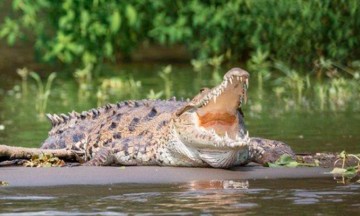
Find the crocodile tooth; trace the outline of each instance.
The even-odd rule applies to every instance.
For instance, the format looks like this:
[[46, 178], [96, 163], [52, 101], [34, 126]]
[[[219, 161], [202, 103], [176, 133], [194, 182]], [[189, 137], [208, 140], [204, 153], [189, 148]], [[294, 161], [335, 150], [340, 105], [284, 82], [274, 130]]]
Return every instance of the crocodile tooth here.
[[215, 130], [214, 129], [210, 129], [210, 132], [212, 136], [216, 136], [215, 135], [217, 136], [217, 134]]
[[249, 88], [249, 82], [248, 78], [245, 79], [246, 87]]
[[215, 131], [214, 129], [214, 131], [213, 136], [215, 140], [220, 141], [222, 140], [222, 136], [221, 138]]
[[226, 87], [228, 83], [228, 80], [226, 79], [223, 84], [224, 87]]
[[237, 81], [241, 80], [242, 82], [242, 77], [238, 77], [237, 75]]
[[220, 90], [216, 92], [216, 96], [217, 98], [220, 94], [221, 96], [221, 90]]
[[216, 96], [214, 96], [213, 101], [214, 99], [214, 103], [216, 103]]
[[232, 77], [231, 78], [230, 76], [229, 81], [232, 85]]

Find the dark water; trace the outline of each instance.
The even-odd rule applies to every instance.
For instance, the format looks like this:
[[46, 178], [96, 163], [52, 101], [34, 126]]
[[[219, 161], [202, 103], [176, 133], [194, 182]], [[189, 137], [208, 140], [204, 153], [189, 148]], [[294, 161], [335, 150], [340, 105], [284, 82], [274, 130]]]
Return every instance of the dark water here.
[[[165, 215], [173, 214], [180, 215], [198, 214], [207, 215], [224, 213], [235, 214], [265, 214], [276, 215], [286, 213], [294, 215], [336, 215], [355, 214], [360, 212], [360, 183], [340, 184], [329, 177], [324, 179], [306, 179], [250, 180], [246, 183], [239, 181], [239, 185], [248, 184], [248, 188], [223, 188], [229, 183], [219, 182], [194, 182], [186, 184], [151, 185], [116, 185], [79, 187], [27, 188], [16, 188], [0, 187], [0, 212], [4, 214], [23, 215], [114, 215], [122, 214]], [[249, 103], [243, 107], [250, 136], [258, 136], [285, 141], [297, 152], [347, 151], [360, 152], [360, 122], [359, 101], [354, 101], [337, 110], [328, 108], [320, 110], [315, 96], [309, 95], [303, 105], [296, 105], [288, 98], [283, 100], [275, 97], [272, 82], [266, 82], [262, 90], [257, 89], [255, 77], [251, 77], [249, 93]], [[58, 73], [50, 95], [46, 112], [54, 113], [88, 110], [100, 104], [128, 99], [138, 99], [148, 97], [151, 88], [156, 92], [163, 91], [162, 99], [167, 97], [164, 89], [168, 86], [171, 94], [181, 98], [193, 97], [201, 87], [214, 85], [220, 81], [212, 75], [210, 67], [201, 73], [194, 72], [190, 66], [173, 65], [170, 82], [166, 84], [157, 74], [165, 65], [130, 65], [117, 68], [105, 68], [93, 78], [92, 84], [86, 90], [91, 96], [85, 97], [83, 92], [79, 94], [76, 81], [64, 73]], [[47, 121], [38, 117], [35, 107], [37, 97], [34, 82], [29, 78], [27, 96], [22, 93], [20, 78], [12, 73], [3, 73], [0, 83], [0, 143], [21, 146], [38, 147], [46, 137], [50, 126]], [[119, 77], [126, 80], [142, 81], [139, 88], [124, 86], [115, 91], [109, 90], [107, 97], [99, 100], [96, 95], [104, 78]]]
[[[293, 179], [291, 180], [263, 180], [211, 182], [193, 182], [186, 184], [152, 185], [113, 185], [99, 186], [24, 188], [2, 188], [0, 195], [0, 215], [124, 215], [129, 214], [144, 215], [216, 215], [220, 214], [231, 215], [281, 215], [285, 214], [294, 215], [358, 215], [360, 208], [360, 184], [346, 185], [339, 185], [330, 179]], [[228, 187], [228, 185], [239, 185], [239, 187]]]

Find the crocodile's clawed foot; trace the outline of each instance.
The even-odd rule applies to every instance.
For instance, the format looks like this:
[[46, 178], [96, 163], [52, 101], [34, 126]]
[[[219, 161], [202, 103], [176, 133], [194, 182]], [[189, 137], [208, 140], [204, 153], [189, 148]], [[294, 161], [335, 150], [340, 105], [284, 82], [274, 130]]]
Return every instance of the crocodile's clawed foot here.
[[86, 162], [81, 165], [86, 166], [106, 166], [111, 164], [114, 162], [114, 158], [113, 154], [111, 150], [107, 148], [101, 148], [94, 156], [91, 160]]
[[83, 158], [85, 158], [85, 154], [83, 150], [82, 151], [78, 150], [68, 150], [74, 155], [77, 162], [81, 164], [85, 163], [85, 159]]
[[258, 163], [264, 165], [267, 163], [271, 162], [272, 163], [279, 159], [282, 155], [286, 154], [289, 155], [295, 159], [295, 154], [291, 148], [283, 142], [274, 140], [259, 138], [251, 138], [250, 140], [249, 151], [249, 157], [250, 161]]

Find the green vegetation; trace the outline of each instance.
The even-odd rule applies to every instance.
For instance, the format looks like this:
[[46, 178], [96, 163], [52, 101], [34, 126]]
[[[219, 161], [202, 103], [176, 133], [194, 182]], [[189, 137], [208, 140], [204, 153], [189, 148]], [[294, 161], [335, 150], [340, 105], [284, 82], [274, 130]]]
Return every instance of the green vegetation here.
[[39, 154], [41, 155], [36, 155], [29, 160], [24, 163], [23, 166], [28, 167], [61, 167], [65, 165], [65, 162], [57, 157], [52, 156], [54, 155], [44, 154]]
[[280, 167], [300, 167], [298, 166], [314, 167], [319, 166], [319, 164], [315, 162], [314, 164], [302, 163], [297, 161], [290, 156], [291, 155], [284, 154], [277, 160], [273, 163], [268, 162], [268, 163], [264, 165], [267, 167], [277, 168]]
[[151, 99], [158, 99], [162, 97], [164, 92], [162, 91], [156, 92], [152, 89], [151, 88], [149, 92], [146, 96], [146, 98]]
[[[276, 107], [276, 114], [293, 110], [304, 111], [329, 111], [360, 110], [360, 85], [358, 85], [360, 68], [346, 68], [346, 70], [351, 71], [353, 78], [346, 78], [345, 74], [335, 68], [322, 69], [322, 73], [327, 74], [328, 78], [323, 80], [311, 78], [309, 74], [304, 75], [296, 70], [288, 67], [284, 63], [280, 62], [271, 63], [266, 60], [262, 61], [252, 61], [249, 64], [251, 68], [258, 68], [255, 73], [255, 90], [250, 90], [250, 94], [249, 98], [250, 108], [247, 112], [251, 114], [266, 111], [274, 112], [269, 108], [263, 108], [263, 101], [274, 96]], [[202, 86], [211, 86], [218, 83], [221, 78], [219, 71], [223, 71], [207, 63], [203, 63], [201, 71], [196, 72], [197, 67], [193, 66], [193, 72], [189, 72], [186, 76], [190, 76], [195, 75], [193, 83], [189, 83], [190, 90], [188, 86], [178, 86], [176, 81], [177, 77], [172, 66], [168, 65], [159, 69], [155, 78], [153, 86], [144, 86], [142, 81], [134, 79], [131, 73], [125, 76], [105, 75], [92, 76], [92, 68], [88, 66], [83, 69], [79, 69], [74, 72], [76, 83], [75, 89], [73, 88], [69, 89], [64, 86], [60, 88], [54, 88], [55, 92], [63, 101], [63, 105], [73, 104], [88, 104], [89, 102], [96, 101], [92, 106], [101, 106], [107, 103], [118, 101], [124, 99], [133, 99], [148, 98], [150, 99], [169, 98], [173, 96], [193, 96]], [[27, 105], [34, 103], [35, 109], [39, 116], [43, 116], [46, 111], [53, 84], [55, 77], [55, 73], [50, 74], [46, 82], [41, 79], [39, 75], [24, 68], [17, 71], [21, 79], [21, 85], [15, 85], [13, 89], [9, 91], [9, 95], [18, 98], [26, 99], [18, 102], [26, 101]], [[78, 93], [76, 98], [71, 97], [69, 91], [74, 91]], [[207, 78], [203, 78], [202, 71], [209, 71]], [[28, 76], [35, 80], [35, 83], [29, 81]], [[32, 100], [34, 94], [37, 100]], [[66, 80], [59, 80], [60, 83]]]
[[249, 71], [253, 71], [257, 76], [258, 87], [260, 91], [263, 87], [263, 82], [269, 80], [271, 74], [270, 71], [271, 64], [269, 60], [269, 52], [263, 52], [260, 50], [258, 50], [254, 53], [253, 53], [250, 59], [247, 64], [248, 68]]
[[[172, 69], [171, 65], [169, 65], [165, 67], [159, 72], [159, 77], [161, 78], [164, 84], [164, 91], [166, 98], [168, 98], [172, 97], [172, 90], [171, 92], [172, 82], [173, 82], [170, 76], [172, 71]], [[157, 96], [155, 95], [150, 95], [153, 96]]]
[[[355, 180], [355, 182], [360, 183], [360, 179], [356, 180], [356, 178], [360, 178], [360, 155], [349, 154], [343, 151], [336, 157], [340, 158], [333, 163], [334, 168], [330, 172], [325, 174], [330, 174], [334, 175], [335, 180], [339, 183], [345, 184], [355, 179]], [[319, 166], [320, 162], [319, 160], [315, 160], [314, 163], [305, 163], [298, 161], [294, 159], [290, 156], [284, 153], [279, 159], [272, 163], [270, 162], [266, 163], [265, 166], [274, 168], [285, 167], [295, 168], [296, 167], [315, 167]], [[357, 161], [357, 165], [348, 166], [346, 165], [351, 159]], [[338, 162], [341, 162], [341, 167], [338, 167]], [[337, 178], [340, 177], [340, 180]]]
[[142, 87], [141, 81], [137, 81], [135, 80], [131, 77], [125, 80], [115, 77], [110, 77], [112, 78], [107, 78], [101, 79], [101, 83], [99, 89], [98, 87], [96, 95], [97, 99], [97, 105], [100, 106], [104, 105], [105, 103], [110, 101], [110, 97], [120, 97], [125, 95], [131, 98], [138, 98], [140, 93], [141, 85]]
[[[10, 45], [17, 43], [22, 40], [34, 40], [37, 58], [47, 62], [60, 62], [68, 65], [75, 71], [73, 75], [78, 85], [78, 99], [82, 101], [90, 100], [95, 94], [98, 106], [110, 100], [109, 96], [127, 96], [133, 98], [148, 96], [150, 98], [171, 97], [174, 93], [173, 73], [171, 66], [164, 67], [158, 74], [163, 83], [162, 88], [147, 89], [147, 94], [140, 94], [142, 83], [133, 76], [111, 77], [98, 76], [99, 65], [106, 64], [121, 56], [125, 59], [130, 58], [133, 51], [142, 46], [155, 45], [171, 46], [179, 44], [185, 46], [192, 57], [191, 63], [198, 80], [197, 87], [202, 86], [203, 72], [212, 73], [210, 85], [218, 83], [222, 78], [223, 65], [233, 61], [245, 63], [245, 67], [257, 81], [257, 91], [252, 100], [264, 100], [264, 82], [271, 83], [271, 89], [277, 100], [286, 110], [299, 109], [342, 110], [348, 108], [348, 103], [359, 99], [360, 62], [357, 58], [360, 54], [360, 5], [357, 0], [290, 1], [286, 0], [261, 0], [257, 1], [241, 0], [219, 1], [186, 0], [166, 1], [134, 0], [129, 1], [111, 0], [66, 0], [62, 1], [40, 0], [27, 1], [23, 0], [13, 0], [10, 13], [0, 23], [0, 37]], [[18, 70], [21, 77], [21, 94], [26, 95], [28, 91], [27, 70]], [[47, 98], [45, 89], [42, 102], [38, 102], [38, 113], [44, 113]], [[261, 103], [252, 102], [255, 111], [262, 111]], [[38, 85], [38, 90], [41, 94], [40, 78], [32, 74]], [[190, 95], [183, 91], [181, 95]], [[63, 91], [63, 98], [67, 98]]]
[[10, 184], [8, 182], [4, 181], [0, 181], [0, 187], [3, 186], [8, 186]]
[[56, 76], [56, 73], [51, 73], [47, 79], [45, 86], [43, 83], [40, 77], [37, 73], [33, 72], [30, 72], [29, 75], [32, 78], [36, 81], [36, 99], [35, 108], [38, 113], [40, 117], [44, 117], [48, 102], [48, 99], [51, 93], [51, 87], [54, 80]]
[[[336, 166], [338, 162], [341, 162], [341, 167], [335, 167], [330, 173], [337, 176], [341, 176], [341, 180], [337, 182], [344, 183], [348, 182], [357, 176], [359, 176], [360, 178], [360, 155], [350, 154], [349, 154], [344, 151], [342, 151], [339, 155], [339, 159], [335, 161], [334, 166]], [[354, 166], [346, 166], [347, 161], [351, 159], [349, 158], [354, 158], [357, 162], [358, 164]], [[356, 181], [358, 182], [356, 183], [360, 183], [360, 179]]]
[[78, 84], [78, 98], [81, 100], [88, 99], [90, 96], [90, 92], [92, 84], [92, 65], [90, 64], [85, 67], [86, 68], [76, 70], [74, 73], [74, 77], [76, 80]]
[[[201, 60], [222, 56], [222, 62], [229, 61], [243, 61], [255, 56], [252, 61], [258, 61], [267, 56], [272, 60], [280, 60], [291, 67], [311, 69], [314, 62], [322, 62], [318, 59], [335, 59], [339, 63], [345, 65], [357, 59], [360, 54], [360, 18], [360, 3], [356, 0], [289, 1], [285, 0], [261, 0], [257, 1], [243, 0], [217, 1], [188, 0], [165, 1], [139, 0], [124, 1], [118, 0], [66, 0], [62, 1], [42, 0], [13, 0], [12, 5], [12, 10], [6, 18], [1, 22], [0, 35], [8, 44], [13, 45], [21, 39], [34, 39], [38, 57], [45, 61], [59, 61], [66, 64], [79, 63], [84, 65], [101, 63], [107, 60], [114, 60], [119, 53], [126, 58], [130, 57], [132, 52], [140, 46], [150, 44], [172, 45], [180, 44], [185, 46], [194, 59]], [[259, 79], [265, 78], [266, 66], [259, 71]], [[266, 54], [262, 57], [259, 53]]]
[[22, 82], [21, 83], [22, 94], [25, 96], [27, 95], [28, 91], [28, 82], [29, 70], [27, 68], [23, 68], [21, 69], [17, 69], [17, 73], [21, 78]]

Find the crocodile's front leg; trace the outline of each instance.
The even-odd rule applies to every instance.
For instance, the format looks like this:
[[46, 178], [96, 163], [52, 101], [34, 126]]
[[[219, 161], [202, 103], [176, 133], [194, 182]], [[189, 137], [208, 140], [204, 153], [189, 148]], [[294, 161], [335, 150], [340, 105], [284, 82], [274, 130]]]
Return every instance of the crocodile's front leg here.
[[279, 141], [261, 138], [253, 137], [254, 138], [250, 138], [249, 151], [249, 162], [253, 162], [265, 165], [268, 162], [274, 162], [284, 154], [287, 154], [295, 158], [295, 154], [291, 148], [283, 142]]
[[115, 161], [114, 155], [112, 149], [106, 147], [102, 147], [97, 151], [92, 159], [81, 165], [86, 166], [107, 166], [113, 164]]
[[156, 154], [156, 143], [151, 141], [145, 142], [146, 138], [145, 140], [142, 136], [135, 136], [116, 140], [98, 148], [95, 152], [90, 160], [83, 165], [90, 166], [106, 166], [115, 164], [122, 165], [130, 166], [135, 165], [157, 165]]

